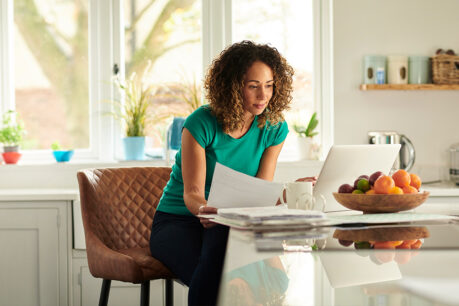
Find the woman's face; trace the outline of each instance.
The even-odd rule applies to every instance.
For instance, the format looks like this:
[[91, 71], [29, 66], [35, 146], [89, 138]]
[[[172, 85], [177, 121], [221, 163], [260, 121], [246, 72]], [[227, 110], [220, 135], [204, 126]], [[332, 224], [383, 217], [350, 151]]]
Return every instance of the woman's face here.
[[273, 85], [274, 87], [273, 73], [272, 69], [267, 65], [260, 61], [255, 61], [248, 70], [244, 78], [243, 97], [243, 106], [247, 113], [253, 115], [260, 115], [266, 108], [273, 94]]

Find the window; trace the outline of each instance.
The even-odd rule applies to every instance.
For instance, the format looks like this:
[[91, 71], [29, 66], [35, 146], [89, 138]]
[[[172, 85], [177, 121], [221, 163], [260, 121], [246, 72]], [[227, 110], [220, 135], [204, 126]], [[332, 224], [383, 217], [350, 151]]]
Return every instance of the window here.
[[89, 113], [88, 50], [88, 0], [78, 1], [45, 0], [25, 1], [19, 0], [14, 2], [14, 28], [13, 32], [14, 48], [14, 104], [26, 127], [27, 134], [22, 145], [22, 149], [50, 149], [51, 144], [57, 140], [64, 147], [80, 149], [89, 149]]
[[290, 133], [282, 151], [282, 159], [293, 159], [297, 158], [296, 136], [293, 130], [293, 124], [305, 126], [316, 108], [313, 92], [313, 65], [314, 61], [313, 14], [313, 0], [233, 0], [233, 42], [245, 40], [250, 40], [260, 43], [269, 44], [277, 49], [285, 57], [295, 70], [293, 98], [290, 111], [286, 112], [286, 120], [289, 124]]
[[200, 96], [202, 75], [201, 0], [181, 1], [162, 1], [124, 0], [125, 37], [125, 73], [127, 79], [134, 74], [141, 76], [142, 80], [150, 84], [156, 84], [158, 88], [151, 102], [150, 113], [153, 114], [151, 124], [147, 129], [147, 135], [150, 141], [150, 155], [162, 157], [166, 143], [166, 136], [167, 130], [174, 116], [184, 117], [190, 114], [195, 108], [189, 102], [193, 93]]
[[[233, 42], [248, 39], [271, 44], [280, 50], [296, 71], [293, 110], [287, 114], [287, 122], [306, 124], [312, 112], [318, 111], [320, 123], [320, 139], [326, 150], [332, 141], [331, 73], [330, 50], [329, 2], [316, 0], [160, 0], [119, 0], [109, 1], [87, 0], [0, 0], [0, 112], [15, 108], [24, 121], [28, 134], [22, 147], [23, 160], [41, 157], [52, 160], [49, 150], [52, 142], [59, 141], [61, 145], [77, 149], [74, 159], [87, 158], [108, 160], [120, 156], [122, 134], [119, 124], [111, 117], [106, 115], [110, 108], [104, 101], [117, 99], [118, 95], [112, 81], [115, 64], [121, 77], [130, 77], [134, 71], [147, 81], [159, 85], [151, 106], [155, 122], [149, 129], [151, 153], [160, 157], [165, 146], [166, 131], [174, 116], [185, 116], [193, 110], [182, 96], [185, 91], [193, 89], [195, 95], [201, 96], [203, 72], [222, 49]], [[284, 159], [295, 159], [295, 145], [288, 139], [290, 148], [284, 149]], [[149, 73], [141, 75], [149, 64]], [[290, 138], [295, 135], [291, 128]]]

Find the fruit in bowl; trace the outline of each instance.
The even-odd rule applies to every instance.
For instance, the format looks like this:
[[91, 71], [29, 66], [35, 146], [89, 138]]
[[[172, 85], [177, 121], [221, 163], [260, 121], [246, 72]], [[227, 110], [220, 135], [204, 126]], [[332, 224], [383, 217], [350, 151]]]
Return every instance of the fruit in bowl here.
[[408, 172], [402, 169], [401, 169], [390, 175], [386, 175], [380, 171], [377, 171], [370, 175], [361, 175], [355, 180], [353, 185], [347, 184], [342, 184], [338, 189], [338, 193], [370, 194], [411, 194], [419, 192], [421, 185], [421, 179], [416, 174]]
[[357, 250], [357, 254], [363, 256], [369, 256], [372, 261], [379, 265], [393, 260], [399, 264], [404, 264], [410, 261], [412, 257], [416, 255], [418, 249], [420, 249], [424, 242], [424, 239], [429, 237], [430, 233], [426, 227], [413, 227], [409, 227], [373, 228], [349, 230], [345, 229], [336, 229], [333, 234], [333, 238], [338, 239], [338, 243], [345, 247], [353, 247]]
[[336, 200], [345, 207], [354, 210], [358, 210], [368, 213], [391, 212], [398, 212], [412, 209], [422, 204], [429, 196], [429, 192], [421, 192], [420, 189], [422, 183], [420, 178], [416, 174], [408, 172], [404, 170], [399, 170], [391, 175], [386, 175], [380, 171], [375, 172], [369, 176], [360, 175], [355, 181], [353, 185], [347, 184], [343, 184], [338, 188], [338, 192], [333, 194]]

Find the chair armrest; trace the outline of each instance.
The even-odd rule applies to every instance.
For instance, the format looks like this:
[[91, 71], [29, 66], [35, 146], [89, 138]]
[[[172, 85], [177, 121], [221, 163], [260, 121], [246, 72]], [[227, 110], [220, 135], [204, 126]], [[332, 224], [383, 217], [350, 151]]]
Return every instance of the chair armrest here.
[[86, 240], [88, 262], [90, 271], [93, 276], [96, 277], [113, 280], [117, 280], [137, 283], [143, 280], [143, 274], [139, 265], [130, 257], [108, 248], [93, 232], [89, 231], [85, 232]]

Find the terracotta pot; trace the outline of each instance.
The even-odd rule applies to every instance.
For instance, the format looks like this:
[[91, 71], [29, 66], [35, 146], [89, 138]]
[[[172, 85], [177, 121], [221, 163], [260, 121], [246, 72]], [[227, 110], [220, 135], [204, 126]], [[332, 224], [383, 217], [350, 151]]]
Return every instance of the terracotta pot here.
[[3, 159], [6, 164], [16, 164], [20, 158], [21, 156], [22, 155], [18, 152], [4, 152], [6, 153], [2, 153], [2, 155]]

